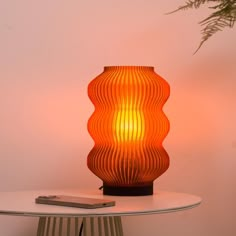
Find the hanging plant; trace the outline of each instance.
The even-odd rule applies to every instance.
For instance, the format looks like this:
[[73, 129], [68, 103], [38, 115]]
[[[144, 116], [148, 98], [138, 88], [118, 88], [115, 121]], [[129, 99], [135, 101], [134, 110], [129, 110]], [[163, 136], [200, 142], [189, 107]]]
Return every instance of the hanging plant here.
[[185, 3], [186, 4], [181, 6], [177, 9], [174, 11], [170, 13], [173, 13], [182, 10], [186, 10], [194, 8], [197, 9], [201, 7], [203, 5], [208, 3], [209, 4], [213, 4], [213, 7], [212, 5], [207, 8], [213, 9], [213, 13], [209, 16], [198, 23], [202, 26], [201, 34], [202, 32], [202, 39], [198, 47], [195, 52], [196, 53], [207, 40], [212, 36], [219, 31], [221, 31], [226, 27], [232, 28], [233, 27], [236, 20], [236, 0], [189, 0]]

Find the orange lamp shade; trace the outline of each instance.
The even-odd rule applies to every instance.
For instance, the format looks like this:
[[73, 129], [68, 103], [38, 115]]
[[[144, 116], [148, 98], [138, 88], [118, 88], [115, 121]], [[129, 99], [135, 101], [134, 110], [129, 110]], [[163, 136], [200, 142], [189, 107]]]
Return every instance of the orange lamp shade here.
[[169, 131], [169, 122], [162, 110], [164, 104], [169, 96], [170, 88], [167, 82], [154, 72], [154, 68], [145, 66], [112, 66], [104, 68], [104, 72], [91, 81], [88, 87], [88, 94], [95, 107], [94, 112], [88, 122], [88, 130], [95, 143], [93, 148], [88, 155], [87, 162], [88, 168], [103, 181], [103, 193], [109, 195], [149, 195], [153, 194], [153, 181], [167, 170], [169, 166], [169, 158], [167, 153], [161, 144]]

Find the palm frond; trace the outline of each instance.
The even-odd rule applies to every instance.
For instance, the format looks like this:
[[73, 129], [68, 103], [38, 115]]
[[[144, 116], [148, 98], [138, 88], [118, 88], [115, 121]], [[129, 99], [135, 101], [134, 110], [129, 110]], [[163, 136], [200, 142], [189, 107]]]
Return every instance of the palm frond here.
[[166, 14], [171, 14], [176, 12], [178, 11], [192, 9], [194, 8], [197, 9], [202, 5], [206, 3], [213, 2], [218, 2], [221, 0], [187, 0], [185, 4], [179, 7], [173, 11], [172, 11]]
[[206, 3], [216, 3], [216, 5], [208, 7], [214, 10], [214, 11], [210, 16], [199, 22], [199, 23], [203, 28], [201, 31], [202, 35], [202, 39], [197, 49], [194, 53], [195, 54], [207, 40], [219, 31], [221, 31], [226, 27], [232, 28], [234, 25], [236, 21], [236, 0], [189, 0], [191, 1], [187, 1], [185, 5], [181, 6], [176, 10], [170, 13], [172, 13], [181, 10], [186, 10], [192, 8], [198, 8], [202, 5]]
[[202, 39], [196, 51], [194, 52], [196, 53], [206, 41], [216, 33], [223, 30], [226, 27], [232, 28], [233, 27], [236, 20], [236, 1], [231, 1], [231, 4], [229, 1], [225, 1], [220, 4], [214, 7], [214, 9], [219, 9], [211, 14], [211, 15], [200, 22], [199, 23], [203, 28], [201, 32], [202, 34]]

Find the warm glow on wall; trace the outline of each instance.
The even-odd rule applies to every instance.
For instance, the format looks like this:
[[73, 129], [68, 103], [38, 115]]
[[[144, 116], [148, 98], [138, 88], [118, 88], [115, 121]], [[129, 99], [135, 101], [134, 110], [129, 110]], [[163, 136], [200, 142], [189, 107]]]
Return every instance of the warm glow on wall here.
[[91, 171], [103, 180], [104, 194], [119, 195], [148, 195], [153, 193], [153, 181], [167, 170], [169, 163], [169, 157], [162, 145], [163, 140], [169, 131], [169, 122], [162, 110], [163, 105], [169, 96], [169, 86], [164, 79], [155, 73], [153, 67], [137, 66], [115, 66], [111, 67], [106, 67], [103, 73], [101, 74], [90, 83], [88, 89], [88, 94], [95, 107], [95, 110], [88, 122], [88, 130], [95, 142], [95, 146], [90, 152], [88, 156], [88, 166]]

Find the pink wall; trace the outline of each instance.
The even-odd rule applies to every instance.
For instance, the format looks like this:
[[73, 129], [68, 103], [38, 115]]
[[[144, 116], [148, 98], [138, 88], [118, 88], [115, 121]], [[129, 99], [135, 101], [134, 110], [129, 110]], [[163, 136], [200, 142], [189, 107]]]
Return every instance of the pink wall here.
[[[93, 144], [85, 126], [93, 108], [87, 96], [87, 83], [102, 71], [104, 65], [149, 65], [155, 67], [155, 71], [165, 78], [171, 86], [171, 96], [165, 107], [165, 111], [171, 123], [171, 130], [165, 141], [165, 146], [171, 157], [171, 168], [155, 184], [156, 189], [187, 192], [202, 196], [203, 202], [201, 206], [192, 210], [173, 214], [123, 218], [126, 235], [151, 236], [189, 235], [194, 236], [235, 236], [236, 227], [233, 223], [236, 209], [235, 199], [236, 159], [236, 107], [236, 70], [235, 66], [236, 56], [236, 29], [223, 31], [210, 39], [196, 55], [192, 55], [200, 40], [200, 29], [197, 22], [209, 12], [205, 10], [182, 12], [167, 16], [165, 13], [175, 8], [185, 1], [129, 0], [71, 1], [53, 0], [49, 1], [11, 0], [0, 3], [0, 174], [0, 191], [61, 188], [72, 187], [82, 188], [86, 187], [95, 188], [100, 187], [100, 181], [86, 168], [86, 157]], [[32, 235], [36, 222], [32, 220], [0, 216], [0, 235], [11, 236]], [[11, 227], [13, 220], [15, 227]]]

